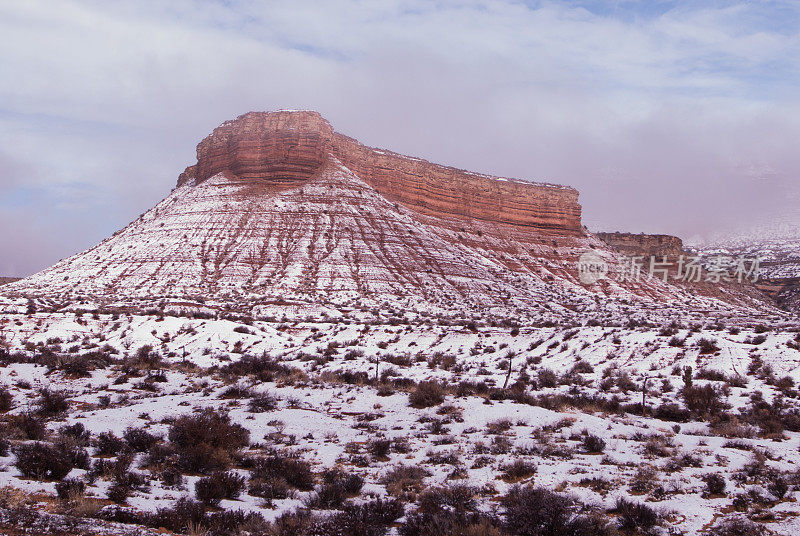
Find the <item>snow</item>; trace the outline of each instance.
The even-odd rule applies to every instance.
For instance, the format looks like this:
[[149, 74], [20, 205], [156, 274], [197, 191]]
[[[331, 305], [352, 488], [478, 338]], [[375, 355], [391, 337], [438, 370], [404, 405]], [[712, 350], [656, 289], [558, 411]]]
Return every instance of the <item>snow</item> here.
[[[251, 440], [295, 452], [313, 463], [316, 471], [339, 464], [365, 478], [364, 492], [386, 493], [380, 480], [389, 468], [399, 464], [424, 466], [432, 473], [427, 484], [446, 484], [454, 467], [429, 463], [431, 452], [458, 452], [468, 483], [477, 487], [492, 486], [501, 494], [511, 485], [497, 478], [502, 465], [515, 457], [532, 461], [539, 467], [533, 483], [570, 493], [587, 503], [610, 508], [618, 496], [630, 496], [629, 484], [643, 464], [659, 469], [657, 480], [662, 489], [680, 491], [648, 502], [671, 515], [673, 527], [694, 534], [729, 507], [738, 486], [731, 477], [751, 459], [752, 453], [730, 447], [703, 422], [673, 423], [629, 413], [612, 414], [566, 407], [558, 411], [508, 400], [494, 401], [480, 396], [446, 397], [455, 419], [432, 408], [413, 409], [402, 389], [381, 397], [373, 386], [347, 384], [335, 379], [345, 372], [365, 372], [372, 378], [377, 357], [381, 372], [418, 381], [436, 378], [452, 385], [467, 379], [501, 387], [507, 374], [501, 365], [512, 351], [512, 384], [524, 370], [533, 377], [544, 368], [564, 374], [580, 359], [594, 370], [580, 375], [589, 386], [578, 390], [603, 394], [597, 388], [609, 366], [628, 373], [636, 384], [650, 376], [648, 406], [677, 399], [682, 380], [673, 372], [686, 366], [746, 377], [747, 387], [730, 387], [728, 402], [738, 409], [747, 405], [750, 392], [759, 391], [770, 402], [779, 391], [758, 377], [745, 375], [756, 353], [778, 378], [788, 376], [800, 382], [800, 351], [790, 345], [797, 334], [786, 330], [769, 332], [759, 346], [748, 342], [758, 334], [748, 328], [735, 333], [707, 328], [678, 329], [674, 336], [686, 341], [678, 348], [656, 329], [608, 327], [524, 328], [515, 336], [506, 328], [481, 327], [475, 330], [438, 325], [368, 325], [356, 322], [236, 322], [231, 320], [139, 315], [82, 315], [66, 312], [4, 316], [3, 332], [12, 351], [24, 351], [32, 345], [78, 348], [80, 354], [104, 345], [126, 356], [149, 343], [172, 363], [165, 371], [167, 380], [154, 393], [133, 388], [137, 378], [115, 385], [119, 372], [115, 366], [94, 371], [89, 378], [70, 378], [30, 363], [11, 363], [0, 370], [16, 404], [13, 415], [34, 405], [38, 386], [70, 390], [72, 408], [63, 420], [49, 423], [51, 431], [67, 423], [81, 422], [94, 434], [110, 430], [119, 436], [129, 426], [140, 426], [165, 437], [169, 418], [207, 407], [223, 409], [251, 432]], [[277, 410], [252, 414], [244, 401], [219, 399], [227, 383], [213, 368], [241, 358], [237, 348], [253, 355], [267, 354], [305, 374], [295, 382], [240, 379], [239, 383], [278, 397]], [[770, 466], [793, 472], [800, 461], [797, 432], [785, 431], [782, 439], [751, 437], [740, 441], [771, 452]], [[408, 439], [411, 449], [365, 467], [352, 466], [351, 449], [362, 450], [365, 443], [378, 436]], [[649, 457], [642, 451], [646, 439], [657, 434], [671, 439], [673, 457], [689, 453], [701, 458], [702, 468], [687, 467], [671, 475], [662, 469], [668, 458]], [[192, 492], [197, 476], [189, 476], [185, 491], [167, 489], [154, 479], [148, 492], [136, 492], [127, 504], [134, 509], [151, 510]], [[296, 498], [275, 501], [272, 509], [246, 494], [221, 506], [259, 512], [268, 520], [301, 505], [308, 492], [300, 492]], [[0, 461], [10, 469], [0, 474], [0, 483], [32, 492], [54, 493], [54, 485], [21, 479], [11, 454]], [[713, 470], [727, 479], [729, 492], [724, 498], [704, 498], [702, 476]], [[579, 443], [584, 430], [606, 440], [604, 455], [583, 454]], [[472, 467], [485, 449], [491, 448], [495, 437], [507, 438], [510, 451], [491, 454], [489, 465]], [[794, 534], [800, 527], [795, 516], [780, 517], [771, 527], [779, 534]], [[498, 435], [487, 432], [487, 424], [509, 418], [511, 429]], [[445, 433], [432, 436], [423, 421], [445, 419]], [[715, 340], [720, 351], [701, 355], [697, 342], [704, 338]], [[773, 512], [791, 512], [797, 492], [771, 507]], [[587, 482], [594, 477], [611, 481], [611, 491], [595, 491]], [[103, 497], [109, 483], [101, 479], [88, 489], [91, 495]], [[612, 389], [623, 401], [638, 402], [642, 393]], [[569, 392], [570, 385], [536, 390], [536, 394]], [[435, 365], [435, 356], [455, 356], [451, 364]], [[195, 372], [180, 366], [184, 359], [204, 367]], [[110, 406], [99, 404], [102, 395], [111, 396]], [[328, 347], [334, 348], [327, 359], [319, 358]], [[671, 390], [663, 390], [662, 381], [669, 382]]]

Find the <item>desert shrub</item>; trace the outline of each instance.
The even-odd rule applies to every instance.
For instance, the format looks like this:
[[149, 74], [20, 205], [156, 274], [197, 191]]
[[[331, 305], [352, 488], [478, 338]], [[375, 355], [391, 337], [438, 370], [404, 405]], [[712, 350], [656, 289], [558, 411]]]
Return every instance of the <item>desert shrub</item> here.
[[417, 384], [415, 388], [409, 395], [409, 402], [412, 407], [419, 408], [425, 408], [435, 406], [440, 404], [444, 401], [445, 391], [444, 387], [437, 381], [424, 381]]
[[116, 503], [123, 503], [133, 494], [133, 489], [123, 483], [117, 482], [112, 482], [108, 489], [106, 494], [108, 499]]
[[203, 504], [187, 497], [183, 497], [178, 499], [172, 507], [166, 508], [159, 508], [153, 516], [149, 525], [151, 526], [162, 527], [175, 532], [186, 532], [191, 528], [195, 528], [207, 525], [207, 518]]
[[691, 415], [689, 411], [679, 406], [678, 404], [670, 402], [665, 402], [656, 407], [653, 412], [653, 416], [658, 419], [675, 422], [687, 422]]
[[745, 421], [759, 427], [760, 435], [767, 436], [780, 435], [784, 430], [784, 424], [791, 428], [797, 428], [798, 424], [796, 421], [797, 415], [794, 411], [786, 411], [786, 406], [783, 397], [779, 396], [774, 397], [772, 405], [759, 396], [751, 396], [751, 404], [746, 410], [741, 412], [741, 416]]
[[81, 422], [74, 423], [76, 424], [63, 426], [59, 431], [62, 437], [69, 438], [75, 442], [75, 444], [82, 446], [88, 446], [91, 438], [91, 434]]
[[195, 415], [182, 416], [175, 420], [171, 426], [168, 434], [169, 440], [175, 445], [181, 466], [186, 470], [203, 473], [227, 468], [230, 464], [230, 455], [249, 444], [249, 431], [237, 423], [231, 423], [228, 414], [209, 409], [207, 409]]
[[460, 515], [444, 510], [436, 513], [415, 513], [407, 515], [405, 521], [399, 529], [400, 536], [439, 536], [443, 535], [488, 536], [501, 536], [507, 534], [499, 528], [496, 520], [478, 512], [471, 512], [466, 515]]
[[709, 531], [709, 536], [762, 536], [768, 533], [762, 525], [760, 525], [740, 516], [726, 519], [715, 525]]
[[495, 421], [490, 422], [486, 424], [487, 429], [487, 433], [492, 434], [500, 434], [509, 430], [512, 428], [513, 424], [511, 420], [506, 418], [502, 418]]
[[713, 381], [727, 381], [727, 376], [723, 373], [719, 371], [712, 369], [699, 369], [696, 373], [696, 379], [703, 379]]
[[10, 410], [13, 406], [13, 396], [9, 390], [7, 386], [0, 386], [0, 413], [4, 413]]
[[686, 340], [685, 338], [681, 338], [677, 336], [672, 336], [674, 337], [671, 337], [668, 343], [670, 347], [683, 347], [685, 344]]
[[412, 500], [416, 498], [416, 495], [422, 491], [424, 478], [431, 475], [428, 471], [422, 467], [418, 466], [411, 466], [399, 465], [389, 470], [380, 480], [391, 496]]
[[254, 512], [245, 512], [241, 510], [226, 510], [218, 512], [207, 514], [208, 536], [239, 536], [243, 534], [264, 534], [268, 526], [262, 515]]
[[658, 481], [658, 474], [652, 466], [648, 465], [640, 465], [631, 479], [630, 486], [631, 491], [635, 493], [645, 493], [649, 492], [654, 488]]
[[275, 454], [262, 458], [258, 458], [253, 461], [252, 474], [252, 478], [262, 480], [277, 479], [281, 479], [294, 488], [304, 491], [309, 491], [313, 489], [314, 485], [314, 476], [309, 463], [301, 459], [283, 456]]
[[591, 364], [583, 360], [579, 360], [572, 366], [571, 372], [575, 373], [584, 374], [593, 373], [594, 369]]
[[381, 536], [386, 534], [388, 527], [397, 519], [403, 516], [404, 510], [402, 504], [395, 499], [377, 499], [372, 501], [360, 504], [347, 504], [338, 512], [326, 518], [314, 528], [313, 534], [321, 536], [335, 536], [339, 535], [358, 536]]
[[550, 369], [544, 368], [538, 371], [537, 376], [537, 383], [540, 388], [552, 388], [558, 386], [558, 377], [556, 373]]
[[681, 392], [685, 404], [688, 410], [694, 415], [701, 418], [709, 418], [719, 414], [730, 407], [722, 400], [722, 394], [720, 390], [711, 385], [697, 386], [692, 386], [684, 387]]
[[219, 472], [207, 477], [200, 478], [195, 484], [195, 488], [196, 498], [206, 505], [217, 506], [222, 499], [237, 499], [245, 485], [245, 477], [233, 472]]
[[158, 467], [175, 464], [177, 457], [174, 445], [167, 443], [155, 442], [148, 450], [144, 458], [143, 465], [148, 466]]
[[704, 476], [703, 479], [706, 485], [706, 489], [709, 494], [714, 495], [722, 495], [725, 493], [726, 485], [725, 479], [720, 474], [716, 473], [711, 473]]
[[[406, 520], [399, 530], [400, 536], [434, 536], [444, 534], [499, 534], [497, 524], [477, 510], [476, 490], [468, 486], [448, 486], [450, 487], [434, 488], [426, 491], [420, 495], [418, 510], [414, 513], [406, 516]], [[480, 527], [484, 532], [477, 531]]]
[[624, 531], [633, 533], [638, 532], [648, 532], [660, 523], [659, 515], [651, 508], [641, 503], [636, 503], [620, 496], [617, 500], [614, 510], [619, 516], [617, 522], [620, 529]]
[[121, 452], [125, 448], [126, 444], [125, 441], [117, 436], [113, 432], [109, 431], [110, 432], [103, 432], [98, 435], [95, 442], [96, 452], [97, 456], [115, 456]]
[[737, 511], [746, 512], [755, 504], [759, 509], [768, 506], [770, 502], [757, 488], [750, 488], [743, 492], [735, 494], [732, 501], [733, 508]]
[[686, 467], [702, 467], [703, 463], [702, 458], [689, 454], [676, 452], [663, 466], [664, 470], [670, 473], [680, 471]]
[[61, 357], [58, 361], [48, 365], [51, 370], [58, 370], [71, 377], [77, 378], [90, 377], [92, 370], [107, 367], [111, 361], [110, 357], [105, 353], [100, 351], [96, 351], [87, 354], [67, 356]]
[[72, 438], [62, 436], [55, 439], [54, 446], [66, 455], [69, 459], [71, 464], [76, 468], [88, 470], [90, 467], [90, 457], [87, 451], [74, 440]]
[[43, 387], [39, 392], [40, 397], [38, 402], [39, 406], [38, 411], [43, 417], [52, 417], [64, 413], [69, 409], [68, 396], [64, 391], [53, 390], [47, 387]]
[[456, 385], [455, 395], [459, 397], [482, 395], [489, 392], [489, 386], [484, 382], [479, 382], [461, 381]]
[[529, 536], [547, 535], [552, 536], [603, 536], [611, 533], [606, 524], [596, 519], [576, 515], [578, 504], [566, 497], [541, 488], [513, 486], [501, 500], [503, 511], [503, 525], [509, 534]]
[[334, 469], [323, 472], [323, 481], [314, 494], [309, 497], [308, 504], [311, 508], [324, 509], [336, 509], [341, 507], [346, 499], [357, 495], [363, 485], [363, 479], [357, 475]]
[[698, 341], [697, 345], [700, 351], [700, 354], [710, 354], [719, 351], [719, 348], [715, 340], [702, 338]]
[[269, 505], [273, 499], [285, 499], [293, 496], [294, 491], [290, 485], [283, 478], [269, 477], [267, 478], [254, 478], [249, 481], [249, 494], [253, 496], [263, 498]]
[[534, 475], [537, 471], [537, 467], [534, 463], [519, 459], [502, 466], [501, 465], [502, 478], [507, 481], [516, 481], [524, 479]]
[[173, 464], [166, 464], [157, 474], [158, 479], [164, 487], [175, 489], [184, 489], [184, 478], [179, 467]]
[[388, 455], [390, 451], [392, 445], [392, 441], [388, 439], [375, 439], [368, 442], [367, 447], [368, 450], [372, 456], [379, 460], [384, 460], [388, 459]]
[[156, 350], [155, 352], [151, 345], [144, 345], [136, 351], [133, 357], [126, 360], [126, 365], [135, 368], [141, 368], [154, 369], [159, 368], [162, 364], [162, 357]]
[[777, 499], [780, 500], [784, 498], [789, 489], [788, 483], [786, 481], [780, 474], [776, 474], [771, 477], [769, 482], [767, 486], [768, 491]]
[[237, 384], [229, 387], [224, 390], [219, 396], [220, 399], [240, 399], [249, 398], [253, 396], [253, 391], [248, 387], [241, 385]]
[[278, 401], [276, 397], [268, 393], [260, 393], [253, 396], [248, 405], [249, 411], [253, 413], [261, 413], [275, 410], [278, 406]]
[[109, 468], [113, 475], [113, 481], [107, 493], [108, 498], [113, 501], [119, 503], [125, 502], [127, 498], [131, 496], [134, 490], [143, 491], [147, 491], [149, 487], [149, 480], [145, 475], [127, 470], [134, 459], [129, 456], [120, 456], [116, 462]]
[[261, 356], [243, 355], [240, 359], [227, 365], [221, 369], [221, 373], [237, 378], [248, 375], [252, 375], [262, 382], [272, 381], [277, 378], [291, 376], [294, 372], [292, 368], [279, 362], [275, 359], [267, 355]]
[[26, 477], [38, 480], [61, 480], [72, 470], [73, 466], [69, 454], [50, 444], [36, 442], [31, 444], [23, 444], [16, 447], [14, 451], [17, 458], [15, 466]]
[[44, 421], [39, 416], [28, 413], [25, 414], [14, 416], [10, 420], [12, 425], [28, 440], [42, 440], [45, 438], [47, 431]]
[[141, 428], [128, 427], [123, 434], [123, 438], [131, 450], [135, 452], [147, 452], [153, 445], [159, 441], [158, 437]]
[[72, 500], [77, 497], [81, 496], [85, 493], [86, 485], [84, 481], [76, 478], [66, 478], [55, 484], [55, 487], [58, 498], [62, 500]]
[[430, 513], [446, 510], [461, 514], [477, 511], [476, 489], [466, 485], [452, 485], [449, 486], [433, 488], [427, 490], [420, 495], [419, 502], [419, 511]]
[[594, 454], [599, 454], [603, 452], [606, 446], [606, 442], [601, 438], [593, 434], [585, 434], [582, 439], [582, 444], [584, 449], [587, 453]]

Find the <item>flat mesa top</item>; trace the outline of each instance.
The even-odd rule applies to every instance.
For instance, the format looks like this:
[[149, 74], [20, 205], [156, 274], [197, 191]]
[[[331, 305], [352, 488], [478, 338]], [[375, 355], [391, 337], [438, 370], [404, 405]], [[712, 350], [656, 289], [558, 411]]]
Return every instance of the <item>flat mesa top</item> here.
[[220, 136], [228, 138], [240, 136], [247, 137], [257, 133], [266, 133], [270, 131], [290, 131], [301, 132], [307, 135], [315, 135], [324, 141], [335, 138], [347, 141], [372, 152], [376, 155], [391, 158], [396, 158], [431, 166], [482, 179], [577, 192], [573, 187], [549, 182], [499, 176], [471, 171], [451, 166], [433, 163], [425, 159], [402, 154], [387, 149], [368, 146], [333, 129], [332, 124], [318, 112], [311, 110], [278, 110], [269, 112], [248, 112], [239, 116], [235, 119], [225, 121], [198, 145], [198, 161], [200, 157], [199, 152], [201, 146]]

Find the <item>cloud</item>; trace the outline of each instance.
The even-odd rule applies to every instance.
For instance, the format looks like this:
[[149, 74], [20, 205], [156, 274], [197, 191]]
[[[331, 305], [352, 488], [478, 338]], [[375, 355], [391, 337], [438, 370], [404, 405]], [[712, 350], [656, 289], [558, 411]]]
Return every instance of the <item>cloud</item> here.
[[[790, 2], [536, 2], [496, 1], [277, 2], [194, 0], [118, 2], [66, 0], [56, 3], [33, 0], [0, 5], [0, 188], [18, 203], [6, 221], [37, 213], [37, 225], [29, 225], [24, 244], [15, 245], [14, 275], [24, 275], [78, 250], [132, 220], [170, 190], [178, 173], [193, 160], [195, 144], [218, 124], [247, 111], [286, 108], [317, 108], [339, 130], [370, 144], [469, 169], [568, 184], [581, 190], [585, 221], [594, 228], [671, 232], [686, 235], [710, 233], [781, 208], [797, 197], [800, 158], [792, 144], [800, 133], [800, 101], [797, 97], [800, 7]], [[2, 233], [0, 247], [7, 252], [17, 237]]]

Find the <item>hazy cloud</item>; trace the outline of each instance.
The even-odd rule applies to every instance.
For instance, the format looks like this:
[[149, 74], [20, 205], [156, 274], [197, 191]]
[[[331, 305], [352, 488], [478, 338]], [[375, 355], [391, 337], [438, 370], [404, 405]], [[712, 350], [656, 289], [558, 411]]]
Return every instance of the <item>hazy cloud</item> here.
[[247, 111], [292, 108], [318, 109], [341, 131], [370, 144], [469, 169], [573, 185], [580, 190], [585, 222], [593, 228], [676, 233], [685, 236], [715, 232], [792, 208], [798, 201], [800, 94], [800, 7], [789, 1], [736, 2], [602, 1], [548, 2], [480, 1], [278, 2], [190, 0], [119, 2], [64, 0], [56, 3], [35, 0], [0, 5], [0, 183], [5, 201], [0, 201], [0, 272], [22, 276], [88, 246], [122, 226], [169, 192], [179, 172], [194, 159], [194, 145], [218, 124]]

